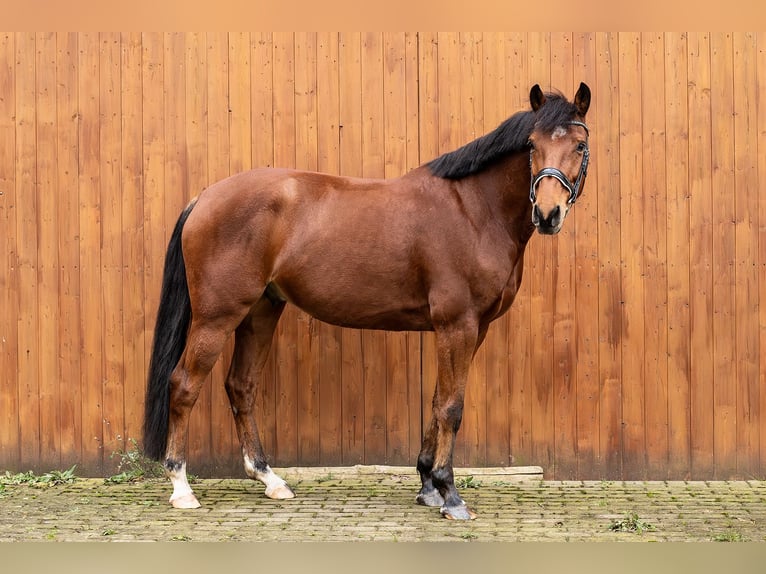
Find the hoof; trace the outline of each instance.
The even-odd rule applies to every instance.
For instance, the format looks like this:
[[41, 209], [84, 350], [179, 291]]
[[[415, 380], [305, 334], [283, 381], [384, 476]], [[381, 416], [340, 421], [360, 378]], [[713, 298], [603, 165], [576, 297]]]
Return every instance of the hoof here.
[[416, 502], [421, 505], [432, 507], [440, 507], [444, 504], [444, 500], [438, 490], [434, 489], [426, 492], [421, 491], [416, 497]]
[[476, 518], [477, 514], [469, 509], [465, 504], [461, 505], [449, 507], [444, 506], [440, 508], [441, 515], [450, 520], [472, 520]]
[[194, 494], [191, 493], [184, 495], [170, 499], [170, 503], [174, 508], [185, 509], [193, 509], [198, 508], [201, 506]]
[[267, 488], [265, 492], [266, 496], [272, 499], [279, 500], [291, 499], [295, 497], [295, 494], [290, 487], [286, 484], [282, 484], [271, 488]]

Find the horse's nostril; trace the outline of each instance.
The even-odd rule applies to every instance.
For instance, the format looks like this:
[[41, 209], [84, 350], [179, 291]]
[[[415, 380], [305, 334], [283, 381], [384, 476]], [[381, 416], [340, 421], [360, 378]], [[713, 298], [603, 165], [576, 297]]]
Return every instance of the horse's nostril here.
[[561, 211], [560, 206], [555, 206], [548, 214], [545, 218], [537, 204], [533, 205], [532, 221], [536, 226], [554, 227], [558, 225], [560, 218]]

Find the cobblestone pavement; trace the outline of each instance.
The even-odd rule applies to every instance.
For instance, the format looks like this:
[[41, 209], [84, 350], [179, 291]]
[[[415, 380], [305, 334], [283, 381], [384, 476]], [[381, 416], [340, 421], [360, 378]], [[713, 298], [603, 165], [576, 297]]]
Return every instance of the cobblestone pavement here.
[[78, 479], [70, 484], [47, 487], [6, 485], [0, 496], [0, 541], [347, 541], [351, 540], [432, 541], [766, 541], [766, 481], [700, 482], [660, 482], [542, 481], [537, 474], [511, 475], [490, 469], [462, 469], [456, 473], [462, 496], [479, 517], [471, 522], [453, 522], [441, 518], [437, 509], [418, 506], [413, 502], [420, 483], [414, 470], [388, 467], [357, 467], [313, 469], [279, 469], [298, 495], [291, 501], [274, 501], [263, 497], [263, 486], [246, 479], [199, 479], [192, 485], [203, 507], [192, 511], [173, 510], [166, 502], [171, 490], [168, 481], [157, 479], [125, 484], [108, 484], [102, 479]]

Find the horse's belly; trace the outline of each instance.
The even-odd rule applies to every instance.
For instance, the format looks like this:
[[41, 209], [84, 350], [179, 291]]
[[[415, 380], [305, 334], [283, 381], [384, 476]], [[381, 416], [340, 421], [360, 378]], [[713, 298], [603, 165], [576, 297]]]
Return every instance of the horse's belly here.
[[325, 290], [298, 289], [291, 285], [277, 284], [277, 288], [286, 300], [318, 320], [342, 327], [397, 331], [417, 331], [432, 330], [429, 308], [426, 301], [421, 302], [410, 298], [399, 297], [387, 290], [367, 290], [361, 285], [354, 291], [333, 290], [331, 286]]

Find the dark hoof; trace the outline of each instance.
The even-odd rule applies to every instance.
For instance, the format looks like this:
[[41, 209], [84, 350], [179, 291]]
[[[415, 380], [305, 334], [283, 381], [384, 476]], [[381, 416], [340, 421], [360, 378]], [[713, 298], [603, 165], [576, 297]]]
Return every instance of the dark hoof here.
[[464, 504], [460, 505], [448, 507], [443, 505], [440, 510], [441, 514], [446, 518], [452, 520], [474, 520], [478, 515], [472, 511]]
[[431, 507], [441, 507], [444, 503], [444, 499], [436, 488], [424, 492], [423, 490], [418, 494], [415, 501], [419, 504]]

